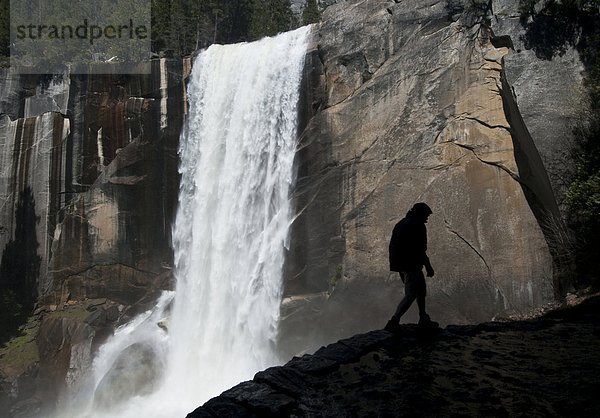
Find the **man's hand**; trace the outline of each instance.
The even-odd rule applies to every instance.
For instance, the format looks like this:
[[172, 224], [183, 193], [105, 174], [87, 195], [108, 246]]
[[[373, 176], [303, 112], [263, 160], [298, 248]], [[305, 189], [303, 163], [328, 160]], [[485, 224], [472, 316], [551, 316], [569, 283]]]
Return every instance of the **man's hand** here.
[[434, 272], [433, 268], [430, 266], [426, 266], [427, 277], [433, 277], [435, 273]]

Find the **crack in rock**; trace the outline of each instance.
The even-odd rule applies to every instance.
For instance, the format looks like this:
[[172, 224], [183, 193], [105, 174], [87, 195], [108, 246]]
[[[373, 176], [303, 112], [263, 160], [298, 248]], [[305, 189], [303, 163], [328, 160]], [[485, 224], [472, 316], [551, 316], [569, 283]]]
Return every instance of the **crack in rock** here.
[[444, 218], [444, 223], [447, 230], [457, 237], [469, 247], [481, 260], [485, 266], [488, 272], [487, 280], [491, 287], [501, 295], [504, 301], [504, 303], [511, 307], [511, 309], [515, 309], [514, 308], [507, 297], [494, 280], [491, 269], [487, 262], [479, 250], [465, 238], [456, 231], [451, 227], [449, 222]]
[[498, 162], [492, 161], [488, 161], [481, 158], [475, 151], [475, 147], [471, 146], [450, 141], [447, 142], [455, 145], [461, 148], [466, 149], [472, 152], [475, 157], [481, 162], [485, 164], [493, 166], [502, 170], [508, 174], [512, 178], [520, 184], [522, 184], [520, 177], [502, 164]]
[[503, 125], [492, 125], [475, 117], [465, 116], [462, 117], [465, 119], [470, 120], [480, 124], [490, 129], [502, 129], [508, 132], [510, 132], [509, 128]]

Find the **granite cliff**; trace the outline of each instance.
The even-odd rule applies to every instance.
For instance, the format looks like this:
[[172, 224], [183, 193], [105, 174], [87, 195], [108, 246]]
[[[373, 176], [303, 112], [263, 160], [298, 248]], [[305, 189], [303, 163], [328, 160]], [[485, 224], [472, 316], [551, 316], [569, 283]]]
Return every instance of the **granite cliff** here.
[[21, 192], [31, 190], [35, 212], [27, 227], [35, 229], [41, 266], [35, 291], [46, 305], [61, 301], [108, 296], [121, 301], [140, 299], [146, 291], [142, 286], [167, 270], [171, 262], [169, 241], [170, 225], [177, 199], [178, 180], [176, 150], [185, 110], [185, 79], [191, 63], [187, 61], [153, 61], [146, 76], [121, 75], [116, 64], [109, 69], [113, 74], [35, 76], [19, 75], [17, 69], [4, 70], [2, 76], [1, 122], [2, 188], [2, 226], [0, 245], [3, 249], [14, 236], [14, 214]]
[[569, 263], [561, 258], [556, 243], [563, 228], [560, 218], [561, 175], [551, 176], [567, 164], [564, 158], [583, 69], [574, 46], [566, 43], [560, 51], [543, 55], [533, 48], [544, 44], [544, 36], [531, 34], [528, 24], [521, 20], [517, 2], [403, 1], [341, 1], [325, 10], [309, 65], [314, 87], [310, 100], [314, 112], [300, 138], [298, 184], [295, 193], [299, 214], [295, 223], [286, 279], [287, 297], [283, 303], [282, 339], [284, 352], [291, 355], [300, 346], [364, 331], [376, 324], [383, 324], [402, 294], [402, 282], [387, 270], [387, 244], [391, 229], [415, 201], [426, 201], [435, 211], [429, 221], [429, 250], [437, 275], [429, 281], [429, 299], [431, 314], [442, 323], [470, 323], [537, 306], [568, 290]]
[[[172, 287], [172, 252], [170, 242], [171, 226], [178, 194], [177, 145], [185, 111], [185, 84], [190, 68], [190, 58], [181, 60], [158, 60], [150, 62], [147, 75], [122, 75], [114, 64], [100, 74], [37, 76], [20, 75], [15, 68], [3, 70], [0, 105], [0, 154], [2, 159], [0, 182], [0, 245], [3, 261], [16, 256], [8, 250], [24, 239], [17, 232], [25, 230], [30, 238], [25, 246], [37, 254], [38, 272], [29, 290], [37, 297], [36, 310], [14, 339], [1, 350], [2, 393], [0, 405], [18, 416], [20, 409], [26, 415], [36, 411], [43, 403], [54, 403], [65, 384], [76, 384], [78, 375], [90, 366], [94, 351], [118, 323], [124, 322], [142, 309], [154, 304], [159, 290]], [[30, 265], [34, 257], [30, 256], [21, 270], [10, 273], [17, 276], [31, 270]], [[16, 215], [25, 198], [29, 203], [26, 217]]]
[[[562, 187], [557, 169], [563, 166], [564, 138], [569, 136], [583, 68], [573, 44], [556, 51], [541, 48], [537, 38], [520, 19], [516, 2], [497, 0], [489, 2], [446, 0], [351, 1], [329, 5], [316, 27], [305, 70], [300, 137], [297, 156], [296, 214], [286, 268], [280, 339], [281, 356], [288, 358], [330, 341], [382, 326], [402, 294], [402, 282], [387, 269], [387, 244], [392, 227], [415, 201], [426, 201], [435, 211], [429, 222], [430, 253], [437, 275], [429, 283], [430, 312], [441, 323], [474, 323], [540, 306], [566, 291], [565, 267], [556, 251], [554, 229], [546, 226], [560, 218]], [[154, 302], [158, 290], [172, 287], [171, 226], [178, 198], [177, 144], [186, 109], [185, 90], [191, 59], [151, 61], [149, 75], [123, 76], [115, 66], [106, 74], [37, 76], [19, 75], [15, 68], [2, 71], [0, 81], [0, 250], [4, 259], [11, 259], [18, 242], [33, 253], [22, 276], [31, 281], [30, 291], [38, 300], [36, 312], [1, 352], [2, 408], [32, 412], [43, 402], [55, 402], [63, 384], [76, 384], [79, 373], [89, 366], [94, 351], [115, 326]]]

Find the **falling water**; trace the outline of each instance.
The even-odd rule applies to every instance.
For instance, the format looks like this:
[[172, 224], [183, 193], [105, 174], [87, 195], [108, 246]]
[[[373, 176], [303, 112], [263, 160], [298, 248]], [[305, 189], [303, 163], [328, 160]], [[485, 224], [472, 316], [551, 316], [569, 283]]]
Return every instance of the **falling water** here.
[[[176, 290], [163, 295], [154, 312], [148, 312], [117, 332], [99, 351], [88, 386], [86, 416], [131, 416], [170, 417], [183, 416], [207, 400], [239, 382], [249, 379], [259, 370], [278, 363], [275, 345], [282, 289], [282, 270], [292, 212], [288, 194], [294, 178], [293, 163], [297, 133], [297, 105], [309, 27], [251, 43], [224, 46], [213, 45], [197, 57], [188, 87], [189, 112], [181, 139], [179, 152], [181, 180], [178, 211], [173, 231], [175, 260]], [[132, 387], [131, 383], [107, 382], [108, 373], [124, 350], [136, 343], [147, 348], [143, 356], [154, 356], [153, 367], [161, 369], [159, 382], [147, 393], [135, 394], [123, 401], [99, 403], [88, 399], [99, 397], [99, 390], [113, 394], [115, 398]], [[172, 296], [174, 300], [167, 331], [158, 325]], [[139, 370], [119, 374], [131, 379]]]
[[308, 27], [250, 44], [211, 47], [197, 59], [189, 88], [190, 106], [188, 121], [180, 148], [180, 170], [182, 175], [179, 206], [174, 231], [174, 240], [177, 286], [172, 322], [172, 350], [169, 364], [171, 384], [181, 386], [177, 392], [205, 400], [276, 361], [274, 350], [281, 298], [283, 261], [291, 215], [289, 193], [293, 178], [293, 164], [297, 132], [297, 109]]

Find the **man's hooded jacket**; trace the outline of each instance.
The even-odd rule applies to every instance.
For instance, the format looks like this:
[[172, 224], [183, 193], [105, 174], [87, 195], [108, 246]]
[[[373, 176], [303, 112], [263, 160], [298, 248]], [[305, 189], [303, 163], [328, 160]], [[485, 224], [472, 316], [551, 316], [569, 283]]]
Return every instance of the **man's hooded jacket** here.
[[425, 224], [420, 217], [409, 213], [406, 217], [396, 224], [393, 231], [389, 246], [389, 254], [390, 270], [397, 272], [419, 270], [430, 263], [426, 254], [427, 248], [427, 232]]

